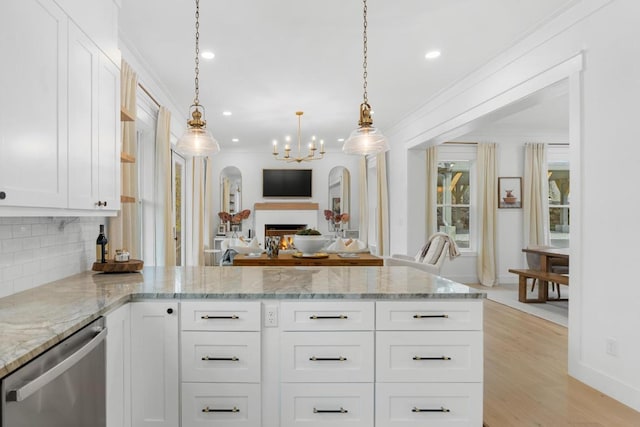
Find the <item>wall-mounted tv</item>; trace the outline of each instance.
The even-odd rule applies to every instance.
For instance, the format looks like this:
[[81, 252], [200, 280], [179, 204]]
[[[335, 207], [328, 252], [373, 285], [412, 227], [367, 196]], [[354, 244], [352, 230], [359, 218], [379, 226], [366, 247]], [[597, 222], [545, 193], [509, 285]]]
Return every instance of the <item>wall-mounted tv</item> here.
[[263, 197], [302, 198], [308, 198], [312, 197], [312, 169], [263, 169]]

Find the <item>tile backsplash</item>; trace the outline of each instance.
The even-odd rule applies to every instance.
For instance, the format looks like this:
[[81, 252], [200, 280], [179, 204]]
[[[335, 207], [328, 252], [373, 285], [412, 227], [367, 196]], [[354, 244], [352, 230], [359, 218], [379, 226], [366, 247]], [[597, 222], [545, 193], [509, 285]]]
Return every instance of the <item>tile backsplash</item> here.
[[62, 217], [0, 217], [0, 297], [9, 295], [75, 274], [90, 269], [95, 257], [95, 243], [99, 230], [99, 225], [106, 222], [106, 218]]

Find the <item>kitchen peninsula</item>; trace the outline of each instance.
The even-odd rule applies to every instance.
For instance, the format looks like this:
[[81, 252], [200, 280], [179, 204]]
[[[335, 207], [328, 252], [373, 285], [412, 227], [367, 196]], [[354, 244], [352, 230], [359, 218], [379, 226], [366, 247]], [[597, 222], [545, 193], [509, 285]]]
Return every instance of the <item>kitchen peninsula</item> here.
[[[468, 420], [469, 425], [482, 425], [482, 301], [484, 294], [452, 281], [408, 267], [185, 267], [179, 268], [145, 267], [141, 273], [123, 274], [84, 273], [0, 299], [0, 378], [10, 373], [103, 314], [108, 320], [113, 313], [125, 313], [130, 353], [121, 363], [130, 363], [131, 380], [131, 398], [132, 426], [146, 426], [148, 409], [166, 415], [165, 425], [193, 426], [206, 421], [219, 426], [232, 419], [246, 426], [296, 426], [305, 416], [318, 421], [330, 419], [349, 421], [353, 425], [398, 425], [419, 420]], [[128, 339], [125, 332], [110, 329], [107, 344]]]

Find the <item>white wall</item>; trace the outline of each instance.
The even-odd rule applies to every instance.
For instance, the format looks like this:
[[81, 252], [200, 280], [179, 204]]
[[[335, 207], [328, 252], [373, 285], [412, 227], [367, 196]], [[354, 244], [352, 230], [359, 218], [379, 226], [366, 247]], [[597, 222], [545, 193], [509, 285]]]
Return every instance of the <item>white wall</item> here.
[[[640, 38], [640, 3], [636, 0], [584, 0], [474, 73], [438, 95], [389, 134], [395, 150], [406, 150], [456, 134], [465, 123], [563, 79], [569, 78], [570, 95], [571, 221], [571, 275], [572, 287], [569, 314], [569, 374], [640, 411], [640, 370], [636, 366], [640, 356], [640, 342], [637, 329], [640, 322], [640, 289], [637, 285], [637, 244], [640, 234], [636, 225], [640, 200], [631, 194], [637, 166], [637, 133], [640, 58], [634, 49], [626, 49]], [[391, 212], [392, 220], [404, 214], [410, 195], [405, 193]], [[408, 167], [403, 155], [394, 155], [390, 170], [395, 171]], [[607, 339], [615, 339], [618, 349], [618, 356], [605, 353]], [[395, 246], [407, 245], [405, 232], [399, 234]], [[407, 181], [394, 182], [394, 188], [406, 188]]]
[[[324, 159], [310, 162], [296, 163], [290, 163], [274, 160], [269, 151], [272, 147], [267, 140], [264, 152], [222, 150], [213, 157], [213, 183], [211, 188], [220, 189], [220, 174], [223, 168], [230, 166], [236, 166], [242, 173], [242, 208], [252, 210], [250, 218], [243, 223], [243, 233], [247, 234], [247, 229], [255, 230], [254, 219], [254, 204], [266, 202], [289, 202], [294, 201], [319, 203], [319, 207], [317, 223], [321, 232], [327, 232], [327, 224], [323, 215], [323, 209], [330, 209], [329, 200], [329, 173], [334, 166], [343, 166], [347, 168], [351, 176], [350, 218], [349, 229], [358, 229], [358, 156], [348, 156], [338, 152], [326, 152]], [[296, 168], [312, 169], [312, 199], [275, 199], [262, 197], [262, 171], [266, 168], [298, 169]], [[214, 224], [218, 224], [217, 214], [221, 207], [220, 192], [215, 190], [213, 199], [214, 213]]]

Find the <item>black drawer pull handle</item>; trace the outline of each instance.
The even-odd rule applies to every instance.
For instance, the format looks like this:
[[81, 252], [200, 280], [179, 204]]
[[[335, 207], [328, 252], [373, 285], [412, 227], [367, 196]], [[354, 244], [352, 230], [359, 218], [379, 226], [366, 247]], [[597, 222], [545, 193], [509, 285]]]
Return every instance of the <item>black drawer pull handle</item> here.
[[227, 316], [215, 316], [204, 315], [200, 317], [204, 320], [223, 319], [239, 319], [239, 316], [235, 315]]
[[433, 318], [446, 318], [450, 317], [446, 314], [434, 315], [422, 315], [416, 314], [412, 317], [416, 319]]
[[4, 200], [6, 197], [6, 193], [4, 191], [0, 191], [0, 200]]
[[323, 316], [313, 315], [309, 317], [312, 320], [332, 319], [348, 319], [348, 316], [346, 315], [326, 316]]
[[225, 412], [228, 413], [236, 413], [241, 411], [236, 407], [231, 408], [227, 409], [217, 409], [209, 408], [208, 406], [204, 408], [203, 407], [202, 412], [207, 413]]
[[341, 407], [340, 409], [334, 410], [322, 410], [316, 409], [314, 406], [313, 411], [315, 413], [348, 413], [348, 410], [345, 409]]
[[347, 358], [342, 356], [337, 357], [333, 358], [324, 358], [312, 356], [312, 357], [309, 358], [310, 361], [347, 361]]
[[413, 359], [414, 360], [418, 361], [423, 360], [452, 360], [451, 357], [446, 356], [436, 357], [426, 357], [414, 356]]
[[239, 361], [239, 358], [234, 356], [232, 357], [215, 357], [205, 356], [200, 359], [203, 361]]
[[446, 413], [450, 412], [450, 410], [446, 408], [442, 407], [438, 409], [423, 409], [415, 407], [412, 410], [412, 412], [416, 413], [425, 412], [441, 412]]

